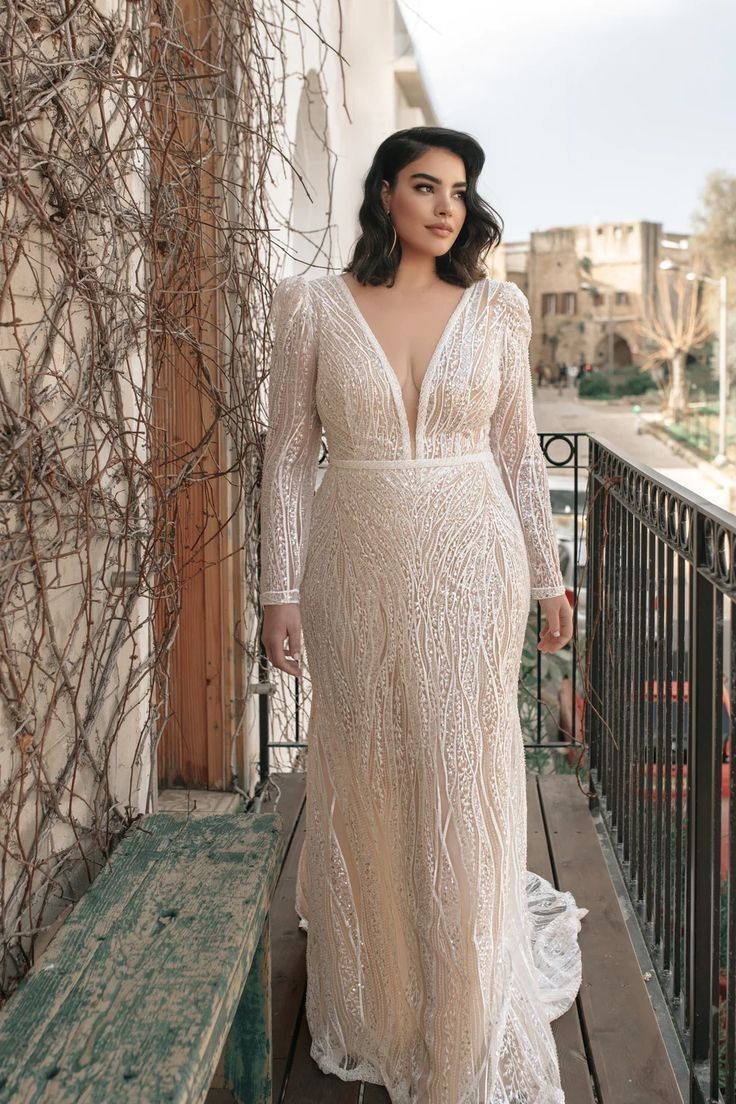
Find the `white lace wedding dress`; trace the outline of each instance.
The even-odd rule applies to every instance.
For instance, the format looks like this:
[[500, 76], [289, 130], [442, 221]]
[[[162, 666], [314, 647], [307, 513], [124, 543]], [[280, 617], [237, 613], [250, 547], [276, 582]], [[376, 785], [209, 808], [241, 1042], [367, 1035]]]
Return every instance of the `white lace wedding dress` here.
[[[300, 601], [307, 672], [313, 686], [307, 757], [306, 841], [300, 857], [295, 906], [307, 934], [307, 1018], [312, 1038], [311, 1055], [324, 1073], [385, 1085], [393, 1104], [564, 1104], [551, 1024], [573, 1001], [582, 979], [578, 934], [586, 909], [527, 868], [525, 763], [517, 703], [518, 674], [531, 599], [563, 593], [547, 478], [534, 420], [528, 350], [531, 326], [526, 297], [513, 283], [484, 279], [467, 288], [448, 320], [422, 381], [414, 444], [396, 375], [342, 275], [285, 278], [277, 287], [272, 308], [274, 340], [261, 500], [262, 604]], [[330, 462], [315, 495], [316, 466], [324, 426]]]

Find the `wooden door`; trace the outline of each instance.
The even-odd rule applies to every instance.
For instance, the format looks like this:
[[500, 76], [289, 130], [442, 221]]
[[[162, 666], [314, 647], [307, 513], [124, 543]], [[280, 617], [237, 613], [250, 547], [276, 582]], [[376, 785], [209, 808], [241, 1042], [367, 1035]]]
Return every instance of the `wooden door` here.
[[170, 649], [168, 686], [159, 688], [159, 707], [166, 720], [157, 758], [159, 785], [230, 789], [230, 747], [235, 682], [234, 619], [238, 596], [238, 557], [233, 555], [233, 532], [228, 528], [229, 482], [224, 475], [226, 450], [222, 421], [223, 399], [220, 328], [223, 313], [218, 270], [218, 165], [215, 124], [215, 90], [212, 65], [217, 24], [209, 0], [183, 0], [177, 11], [159, 0], [158, 20], [162, 29], [153, 40], [155, 93], [151, 145], [151, 213], [153, 232], [150, 327], [156, 459], [167, 510], [161, 544], [166, 593], [159, 599], [155, 621], [158, 646], [168, 644], [173, 620], [179, 624]]

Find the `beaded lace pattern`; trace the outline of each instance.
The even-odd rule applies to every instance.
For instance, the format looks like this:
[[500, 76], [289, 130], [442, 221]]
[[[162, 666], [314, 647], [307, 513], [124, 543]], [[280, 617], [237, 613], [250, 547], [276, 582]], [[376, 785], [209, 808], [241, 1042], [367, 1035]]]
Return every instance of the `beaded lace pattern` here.
[[[307, 931], [307, 1018], [312, 1038], [311, 1055], [325, 1073], [385, 1085], [393, 1104], [564, 1104], [551, 1022], [571, 1005], [582, 979], [578, 933], [587, 910], [526, 867], [526, 792], [524, 751], [517, 704], [518, 676], [530, 600], [564, 593], [543, 458], [535, 425], [528, 351], [531, 328], [527, 299], [514, 283], [484, 279], [466, 289], [447, 322], [422, 379], [413, 440], [397, 376], [341, 275], [285, 278], [276, 289], [272, 309], [274, 340], [261, 497], [261, 604], [300, 602], [306, 670], [313, 686], [307, 757], [307, 832], [299, 863], [295, 905], [300, 927]], [[322, 431], [329, 447], [329, 463], [314, 493]]]

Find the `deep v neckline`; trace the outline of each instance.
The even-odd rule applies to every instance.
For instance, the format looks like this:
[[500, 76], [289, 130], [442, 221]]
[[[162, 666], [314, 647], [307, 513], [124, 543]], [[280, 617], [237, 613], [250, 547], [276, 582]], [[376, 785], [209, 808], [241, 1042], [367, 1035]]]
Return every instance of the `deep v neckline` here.
[[[366, 318], [342, 275], [338, 273], [334, 277], [340, 285], [359, 324], [376, 352], [387, 377], [402, 424], [402, 430], [404, 445], [407, 456], [411, 458], [412, 448], [411, 434], [408, 417], [399, 379], [375, 333]], [[423, 440], [420, 446], [421, 432], [426, 412], [427, 398], [434, 368], [443, 350], [450, 332], [457, 318], [477, 283], [483, 282], [479, 280], [464, 289], [463, 294], [449, 316], [427, 364], [420, 384], [418, 397], [416, 427], [414, 438], [414, 458], [420, 458], [420, 447], [423, 453]]]

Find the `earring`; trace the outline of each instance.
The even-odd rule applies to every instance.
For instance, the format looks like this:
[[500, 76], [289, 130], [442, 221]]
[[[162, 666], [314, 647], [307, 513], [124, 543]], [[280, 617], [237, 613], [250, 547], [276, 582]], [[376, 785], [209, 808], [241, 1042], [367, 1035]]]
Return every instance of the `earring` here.
[[[388, 256], [390, 257], [396, 244], [397, 238], [397, 233], [395, 227], [392, 223], [394, 237], [391, 247], [388, 252]], [[389, 209], [385, 211], [386, 216], [391, 222]]]

